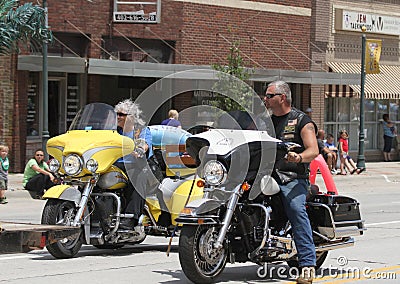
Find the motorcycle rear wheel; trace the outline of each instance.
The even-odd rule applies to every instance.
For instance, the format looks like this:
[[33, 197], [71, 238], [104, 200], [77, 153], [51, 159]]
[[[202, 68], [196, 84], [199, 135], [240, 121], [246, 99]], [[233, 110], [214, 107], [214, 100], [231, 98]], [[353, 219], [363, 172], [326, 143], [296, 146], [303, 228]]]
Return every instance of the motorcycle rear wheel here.
[[179, 256], [180, 264], [184, 273], [188, 279], [195, 283], [212, 283], [217, 276], [224, 270], [228, 255], [226, 247], [218, 250], [213, 247], [218, 235], [218, 230], [215, 230], [215, 227], [207, 225], [196, 226], [190, 225], [184, 225], [181, 230], [179, 241]]
[[[43, 210], [41, 224], [58, 225], [69, 225], [72, 221], [75, 216], [76, 212], [76, 208], [74, 203], [70, 201], [61, 200], [55, 199], [49, 199], [46, 204]], [[50, 254], [56, 258], [62, 259], [71, 258], [75, 256], [79, 251], [81, 247], [83, 242], [81, 233], [77, 238], [69, 240], [67, 239], [58, 241], [58, 242], [45, 246], [50, 253]]]

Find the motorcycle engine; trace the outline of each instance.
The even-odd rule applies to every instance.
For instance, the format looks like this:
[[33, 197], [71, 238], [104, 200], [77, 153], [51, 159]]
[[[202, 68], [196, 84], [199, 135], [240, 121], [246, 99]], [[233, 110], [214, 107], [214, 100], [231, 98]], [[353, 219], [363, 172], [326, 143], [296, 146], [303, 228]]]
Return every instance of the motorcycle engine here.
[[242, 211], [241, 214], [242, 225], [244, 230], [250, 241], [250, 243], [252, 247], [256, 247], [258, 242], [260, 242], [263, 236], [263, 226], [259, 225], [263, 223], [262, 219], [260, 215], [260, 210], [249, 209], [248, 210]]
[[97, 224], [104, 232], [108, 232], [109, 231], [113, 221], [111, 217], [114, 213], [115, 209], [114, 210], [114, 205], [113, 198], [109, 196], [102, 196], [100, 197], [96, 197], [94, 200], [94, 207], [93, 218], [92, 227], [93, 227]]

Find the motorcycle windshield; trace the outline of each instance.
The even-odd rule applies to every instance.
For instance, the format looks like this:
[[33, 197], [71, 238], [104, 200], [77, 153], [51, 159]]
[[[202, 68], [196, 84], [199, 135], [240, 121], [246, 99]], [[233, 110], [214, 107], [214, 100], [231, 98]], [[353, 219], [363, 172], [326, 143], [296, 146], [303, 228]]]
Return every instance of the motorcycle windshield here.
[[107, 104], [101, 103], [92, 103], [83, 107], [76, 115], [69, 129], [70, 131], [73, 130], [117, 130], [117, 116], [115, 112], [113, 107]]
[[[261, 180], [268, 181], [267, 177], [271, 175], [274, 165], [276, 154], [276, 145], [281, 141], [273, 137], [275, 134], [271, 120], [262, 121], [255, 117], [250, 113], [243, 111], [232, 111], [223, 114], [218, 118], [215, 124], [216, 128], [190, 137], [186, 140], [186, 149], [189, 154], [196, 159], [198, 166], [198, 172], [201, 177], [205, 178], [203, 167], [207, 167], [207, 162], [213, 160], [219, 161], [225, 168], [225, 175], [219, 179], [224, 181], [221, 185], [228, 191], [233, 189], [244, 182], [248, 182], [252, 185], [250, 190], [249, 199], [253, 199], [261, 194]], [[229, 198], [229, 194], [219, 194], [217, 199], [225, 201]], [[208, 169], [207, 175], [212, 177], [217, 171]]]

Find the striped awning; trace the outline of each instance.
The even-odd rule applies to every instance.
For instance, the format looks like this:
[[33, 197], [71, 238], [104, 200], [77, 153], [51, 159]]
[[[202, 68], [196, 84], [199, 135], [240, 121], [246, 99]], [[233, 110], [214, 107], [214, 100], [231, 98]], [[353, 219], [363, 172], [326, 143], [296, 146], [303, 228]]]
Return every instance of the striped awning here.
[[[367, 74], [366, 77], [364, 89], [365, 98], [370, 99], [400, 99], [400, 65], [380, 65], [380, 74]], [[327, 85], [325, 89], [325, 96], [331, 96], [338, 97], [342, 96], [347, 97], [353, 97], [351, 96], [359, 97], [361, 92], [361, 86], [359, 85], [340, 86], [334, 85]], [[361, 68], [361, 64], [357, 63], [335, 62], [328, 62], [327, 65], [336, 73], [356, 73], [361, 74]], [[360, 74], [360, 82], [361, 80], [361, 76]]]

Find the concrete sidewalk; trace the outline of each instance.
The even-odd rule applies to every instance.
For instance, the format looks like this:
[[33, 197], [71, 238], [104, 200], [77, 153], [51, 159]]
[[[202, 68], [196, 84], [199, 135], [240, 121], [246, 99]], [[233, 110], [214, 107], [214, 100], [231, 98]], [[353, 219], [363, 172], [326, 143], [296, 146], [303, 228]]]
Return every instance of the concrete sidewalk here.
[[18, 190], [22, 190], [23, 188], [22, 184], [23, 182], [23, 174], [19, 174], [9, 173], [8, 178], [8, 190], [11, 191]]

